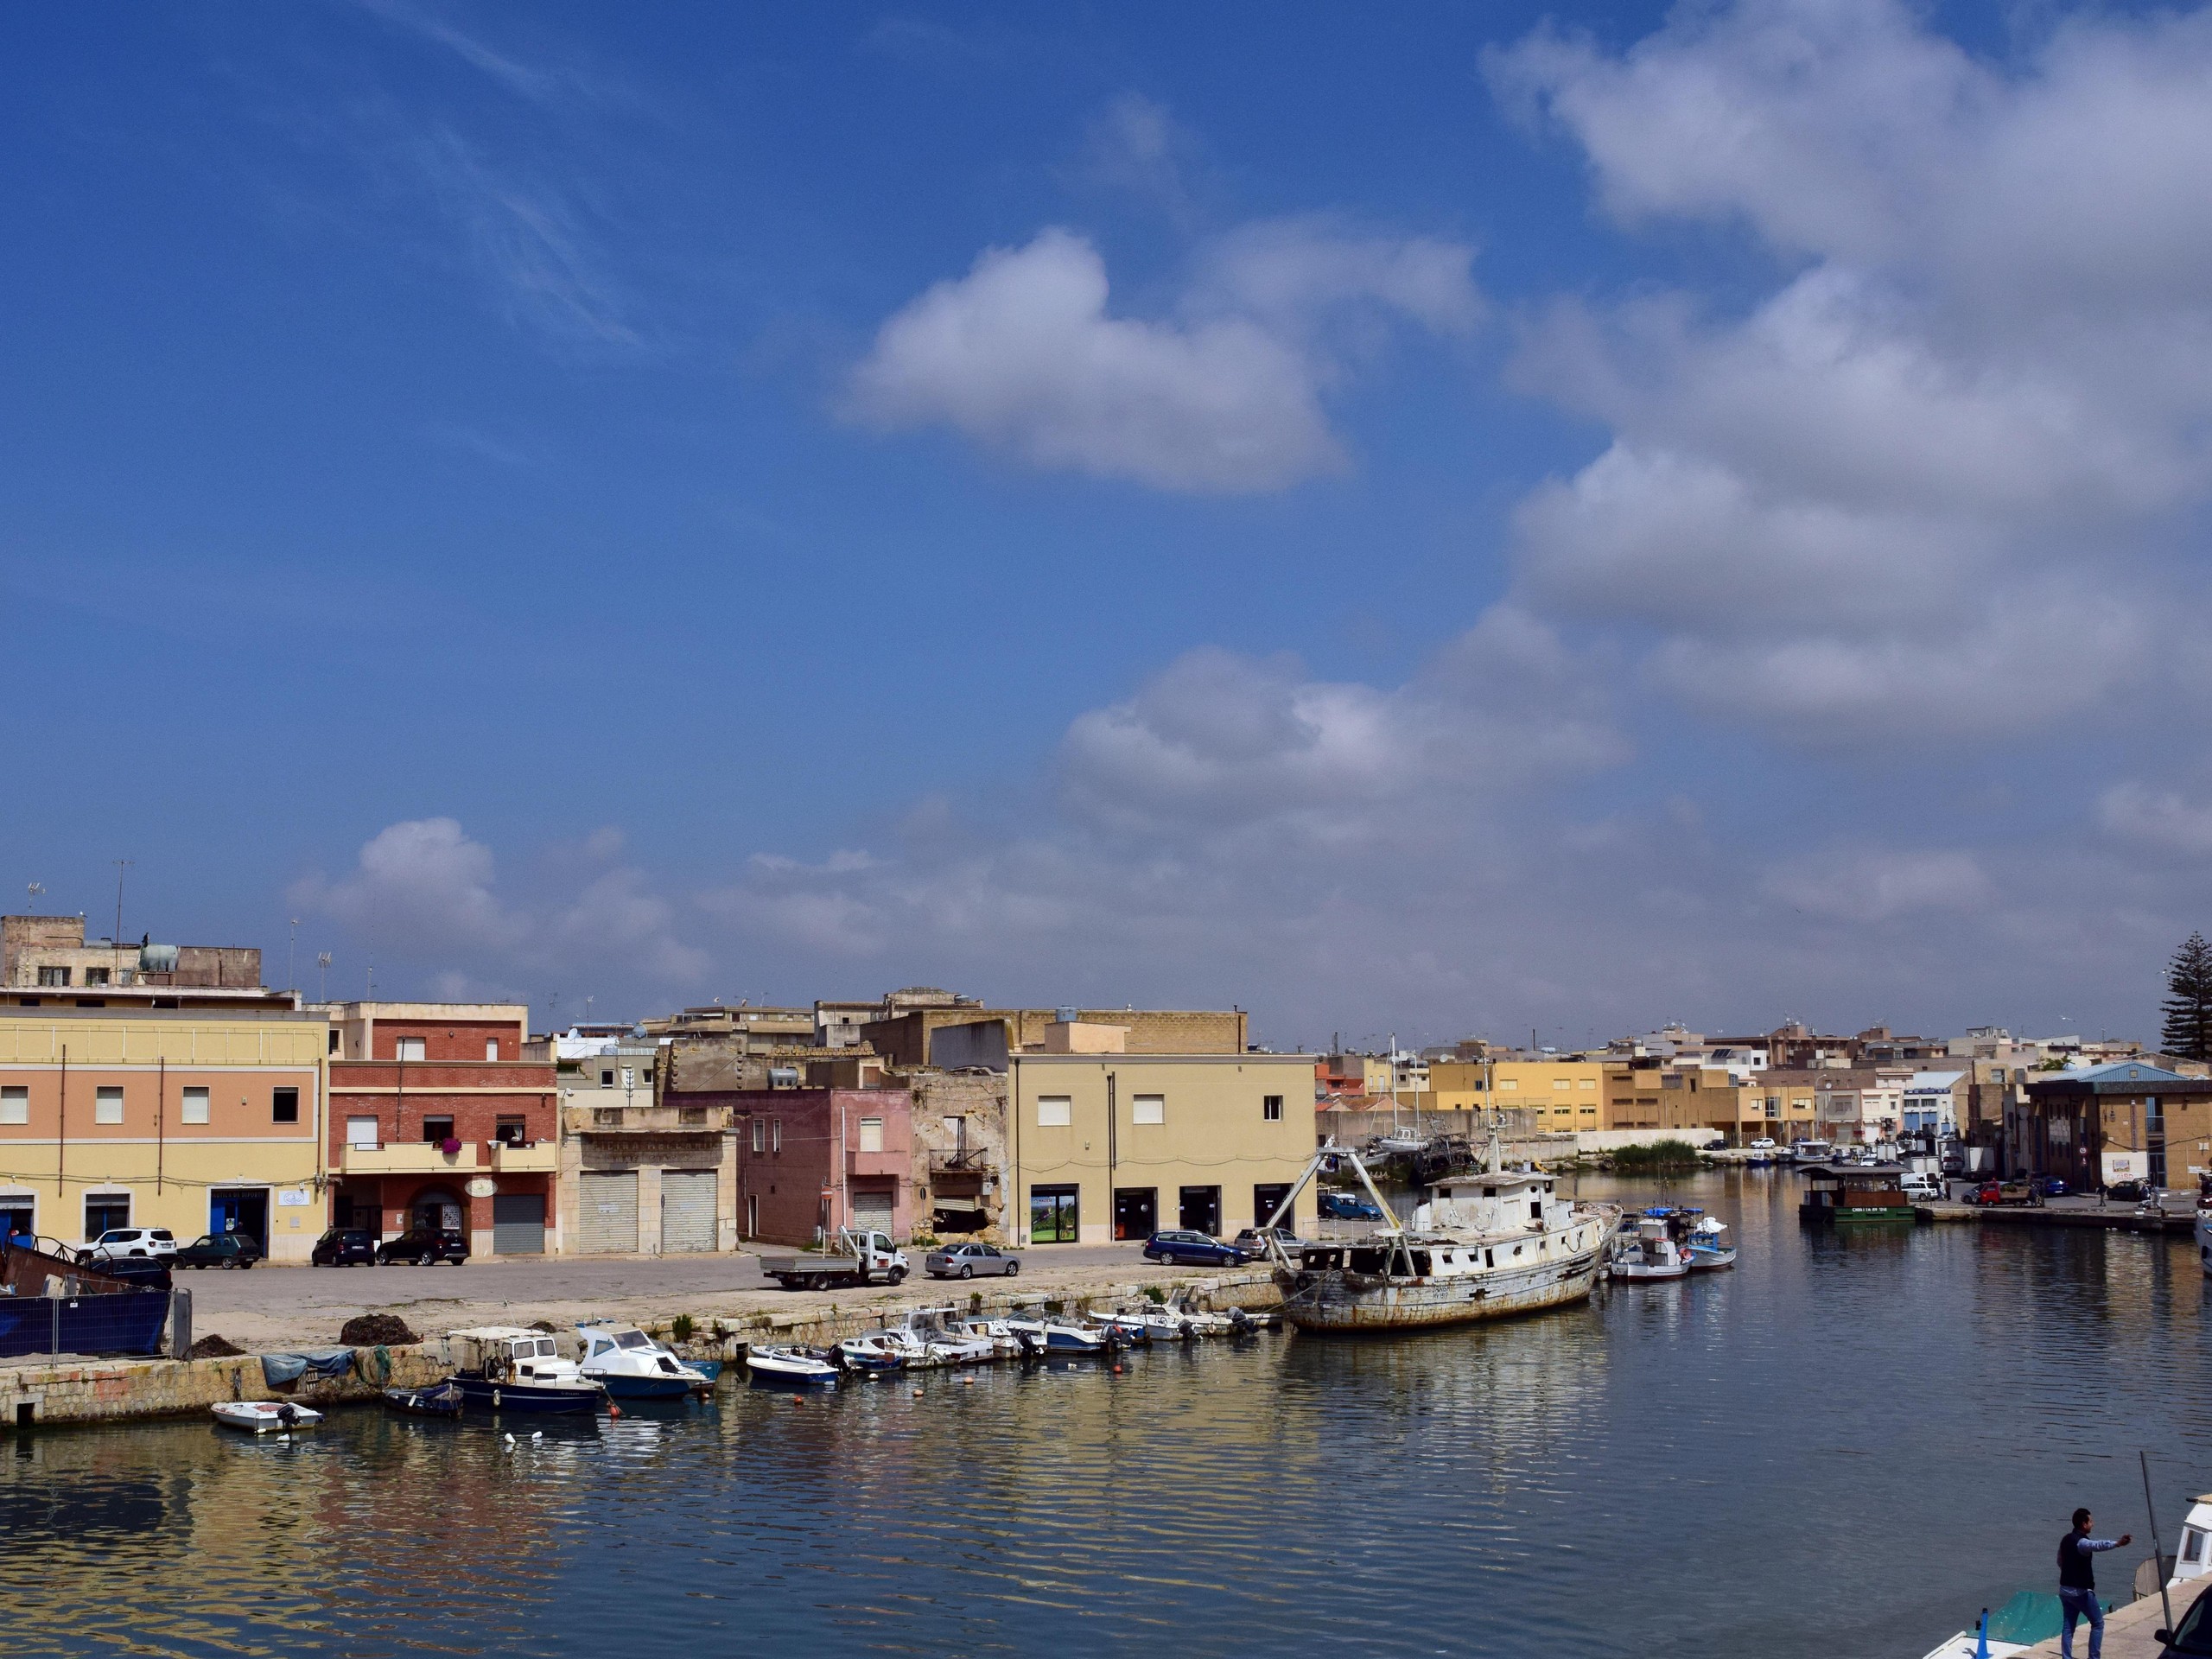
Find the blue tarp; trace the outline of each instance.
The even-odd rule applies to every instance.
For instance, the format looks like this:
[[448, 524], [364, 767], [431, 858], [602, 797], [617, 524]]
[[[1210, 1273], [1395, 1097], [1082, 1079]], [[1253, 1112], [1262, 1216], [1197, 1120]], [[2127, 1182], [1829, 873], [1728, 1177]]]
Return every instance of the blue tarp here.
[[318, 1379], [334, 1380], [346, 1376], [352, 1370], [354, 1351], [347, 1346], [295, 1353], [264, 1354], [260, 1356], [266, 1382], [273, 1388], [296, 1382], [311, 1370]]
[[169, 1309], [168, 1291], [144, 1290], [60, 1299], [25, 1296], [0, 1296], [0, 1357], [56, 1352], [90, 1355], [150, 1355], [158, 1353]]

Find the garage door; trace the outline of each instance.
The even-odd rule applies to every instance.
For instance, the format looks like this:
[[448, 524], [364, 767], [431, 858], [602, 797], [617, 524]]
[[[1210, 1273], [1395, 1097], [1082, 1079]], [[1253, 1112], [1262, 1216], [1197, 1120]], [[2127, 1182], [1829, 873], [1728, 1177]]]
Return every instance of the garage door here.
[[894, 1193], [891, 1189], [875, 1190], [855, 1188], [851, 1191], [851, 1203], [855, 1229], [879, 1230], [889, 1235], [893, 1230]]
[[493, 1251], [500, 1255], [544, 1253], [545, 1200], [542, 1195], [495, 1195], [493, 1201]]
[[662, 1248], [664, 1253], [712, 1251], [716, 1248], [716, 1172], [665, 1170], [662, 1178]]
[[638, 1182], [636, 1170], [613, 1172], [585, 1172], [580, 1178], [579, 1222], [579, 1247], [584, 1253], [635, 1253], [639, 1247], [638, 1220]]

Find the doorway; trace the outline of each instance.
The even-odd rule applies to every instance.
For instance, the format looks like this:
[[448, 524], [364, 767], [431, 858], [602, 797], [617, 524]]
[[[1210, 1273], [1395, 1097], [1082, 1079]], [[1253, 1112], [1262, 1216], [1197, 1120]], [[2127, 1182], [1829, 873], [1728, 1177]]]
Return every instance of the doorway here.
[[0, 1197], [0, 1241], [20, 1236], [35, 1236], [35, 1200], [27, 1194]]
[[1214, 1236], [1219, 1233], [1221, 1211], [1219, 1185], [1185, 1186], [1179, 1190], [1179, 1227]]
[[1114, 1195], [1114, 1237], [1117, 1240], [1146, 1239], [1158, 1230], [1158, 1192], [1156, 1188], [1116, 1189]]
[[412, 1221], [416, 1228], [459, 1231], [463, 1227], [465, 1211], [459, 1198], [445, 1189], [433, 1188], [417, 1193], [410, 1206]]
[[1079, 1188], [1074, 1185], [1035, 1186], [1031, 1189], [1029, 1237], [1031, 1243], [1077, 1243]]
[[209, 1232], [217, 1236], [232, 1234], [251, 1239], [258, 1249], [267, 1253], [269, 1197], [267, 1188], [215, 1188], [210, 1192]]
[[[1293, 1185], [1289, 1183], [1255, 1184], [1254, 1190], [1254, 1226], [1260, 1227], [1267, 1225], [1271, 1216], [1290, 1194]], [[1279, 1224], [1286, 1231], [1294, 1231], [1294, 1215], [1287, 1213]]]

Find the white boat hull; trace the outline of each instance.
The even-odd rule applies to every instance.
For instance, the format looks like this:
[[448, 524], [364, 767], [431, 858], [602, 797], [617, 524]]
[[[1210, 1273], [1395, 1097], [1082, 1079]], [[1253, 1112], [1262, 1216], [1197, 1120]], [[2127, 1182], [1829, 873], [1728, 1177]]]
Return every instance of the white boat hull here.
[[1580, 1250], [1540, 1257], [1529, 1263], [1460, 1276], [1391, 1279], [1338, 1270], [1279, 1269], [1275, 1277], [1284, 1294], [1282, 1316], [1302, 1330], [1319, 1332], [1382, 1332], [1457, 1325], [1534, 1313], [1588, 1299], [1601, 1262], [1601, 1243], [1606, 1230], [1591, 1223], [1587, 1230], [1592, 1242]]
[[210, 1408], [212, 1414], [222, 1425], [257, 1434], [308, 1428], [321, 1423], [321, 1413], [305, 1407], [290, 1406], [291, 1420], [288, 1426], [282, 1413], [287, 1402], [270, 1401], [219, 1402]]

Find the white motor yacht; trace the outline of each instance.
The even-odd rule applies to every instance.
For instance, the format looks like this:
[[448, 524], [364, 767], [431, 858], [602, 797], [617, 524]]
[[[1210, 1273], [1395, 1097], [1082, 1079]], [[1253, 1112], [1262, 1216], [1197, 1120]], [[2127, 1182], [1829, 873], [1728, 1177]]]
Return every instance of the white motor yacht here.
[[834, 1386], [841, 1378], [839, 1368], [822, 1351], [801, 1348], [768, 1346], [748, 1349], [745, 1362], [750, 1381], [766, 1386]]
[[638, 1328], [592, 1320], [577, 1325], [586, 1347], [579, 1368], [582, 1376], [601, 1382], [611, 1398], [680, 1399], [690, 1394], [710, 1394], [712, 1379]]

